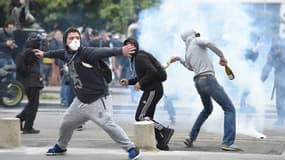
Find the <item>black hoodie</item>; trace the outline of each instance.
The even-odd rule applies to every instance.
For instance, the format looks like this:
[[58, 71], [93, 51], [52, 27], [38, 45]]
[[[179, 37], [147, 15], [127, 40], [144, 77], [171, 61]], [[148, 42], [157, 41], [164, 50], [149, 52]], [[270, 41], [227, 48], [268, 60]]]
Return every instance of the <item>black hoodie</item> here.
[[124, 44], [131, 43], [135, 45], [137, 49], [136, 50], [135, 54], [132, 55], [132, 59], [131, 61], [135, 69], [137, 77], [127, 80], [129, 81], [129, 85], [133, 85], [137, 83], [135, 82], [139, 82], [141, 86], [141, 90], [145, 91], [152, 90], [158, 87], [161, 87], [162, 83], [157, 76], [157, 70], [148, 54], [151, 54], [139, 49], [139, 45], [138, 43], [135, 39], [131, 38], [129, 38], [124, 41]]
[[[102, 97], [109, 95], [108, 85], [99, 68], [99, 60], [108, 57], [122, 55], [122, 48], [104, 48], [82, 47], [82, 46], [76, 51], [71, 51], [67, 46], [65, 49], [53, 51], [45, 52], [43, 57], [55, 58], [59, 58], [68, 64], [69, 73], [71, 77], [76, 94], [79, 100], [85, 103], [91, 103], [97, 100]], [[66, 31], [64, 37], [64, 41], [66, 41], [68, 31]]]

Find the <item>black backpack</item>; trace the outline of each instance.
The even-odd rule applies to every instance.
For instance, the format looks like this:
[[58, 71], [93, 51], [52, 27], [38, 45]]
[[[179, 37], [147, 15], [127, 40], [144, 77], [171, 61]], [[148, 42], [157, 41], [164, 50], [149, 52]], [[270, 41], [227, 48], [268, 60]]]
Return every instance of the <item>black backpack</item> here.
[[158, 79], [162, 82], [166, 80], [167, 80], [167, 74], [166, 72], [159, 61], [151, 54], [143, 51], [142, 53], [143, 53], [149, 57], [150, 59], [150, 60], [156, 69], [156, 73], [158, 74], [156, 74]]
[[112, 80], [112, 72], [108, 65], [102, 60], [99, 60], [99, 70], [100, 72], [104, 77], [107, 83], [110, 83]]

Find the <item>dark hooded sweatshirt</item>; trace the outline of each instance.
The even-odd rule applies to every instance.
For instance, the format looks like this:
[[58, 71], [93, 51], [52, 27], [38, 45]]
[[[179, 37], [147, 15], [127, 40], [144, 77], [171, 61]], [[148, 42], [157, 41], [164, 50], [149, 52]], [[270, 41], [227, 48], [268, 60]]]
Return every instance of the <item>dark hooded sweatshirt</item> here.
[[91, 103], [97, 100], [102, 97], [109, 95], [108, 86], [106, 81], [100, 71], [99, 66], [99, 60], [108, 57], [122, 55], [122, 48], [100, 48], [84, 47], [80, 47], [78, 51], [75, 52], [68, 49], [64, 50], [49, 51], [44, 53], [44, 57], [55, 58], [59, 58], [68, 64], [69, 73], [71, 77], [75, 89], [76, 95], [81, 102], [85, 103]]
[[150, 58], [147, 54], [149, 54], [142, 50], [139, 50], [139, 46], [137, 41], [136, 40], [132, 38], [128, 38], [128, 39], [124, 41], [124, 44], [127, 44], [128, 42], [133, 43], [136, 47], [137, 48], [136, 52], [132, 57], [131, 61], [135, 69], [136, 73], [137, 76], [133, 79], [129, 79], [129, 85], [133, 85], [139, 82], [141, 86], [141, 90], [146, 91], [152, 90], [162, 85], [162, 83], [157, 76], [157, 70], [152, 62]]

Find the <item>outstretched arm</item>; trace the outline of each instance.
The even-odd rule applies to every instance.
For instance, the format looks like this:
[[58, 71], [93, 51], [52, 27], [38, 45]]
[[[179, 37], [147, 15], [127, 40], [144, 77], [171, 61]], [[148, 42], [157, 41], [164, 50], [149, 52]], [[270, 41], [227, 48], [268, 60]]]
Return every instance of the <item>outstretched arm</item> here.
[[162, 64], [163, 69], [166, 70], [170, 65], [170, 64], [175, 62], [181, 58], [177, 56], [174, 56], [170, 58], [171, 59], [166, 62]]
[[83, 48], [83, 51], [81, 52], [84, 52], [86, 62], [90, 63], [91, 64], [95, 63], [99, 60], [104, 58], [108, 58], [108, 57], [121, 55], [126, 56], [130, 56], [134, 53], [136, 48], [130, 45], [126, 45], [121, 48], [97, 48], [91, 47]]
[[55, 50], [46, 52], [44, 52], [38, 49], [34, 49], [33, 51], [36, 56], [40, 58], [45, 57], [53, 58], [57, 58], [64, 59], [64, 55], [65, 51], [64, 49]]

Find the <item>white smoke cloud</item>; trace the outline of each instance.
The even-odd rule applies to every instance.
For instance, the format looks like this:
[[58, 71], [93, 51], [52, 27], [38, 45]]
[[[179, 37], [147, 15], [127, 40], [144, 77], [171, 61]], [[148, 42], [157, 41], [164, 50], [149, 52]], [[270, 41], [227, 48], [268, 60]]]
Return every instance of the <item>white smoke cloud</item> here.
[[[265, 107], [269, 102], [268, 90], [260, 80], [260, 76], [261, 68], [265, 62], [265, 54], [268, 50], [268, 45], [263, 47], [256, 63], [249, 62], [244, 59], [245, 50], [251, 43], [250, 38], [251, 32], [256, 32], [256, 28], [251, 25], [252, 19], [245, 11], [244, 6], [234, 1], [227, 0], [225, 1], [213, 2], [193, 0], [181, 0], [177, 1], [169, 0], [163, 0], [160, 6], [143, 11], [139, 16], [139, 20], [140, 32], [139, 41], [141, 48], [155, 55], [162, 62], [164, 62], [174, 55], [184, 57], [184, 43], [180, 37], [181, 33], [192, 28], [200, 32], [202, 37], [206, 37], [216, 44], [223, 52], [228, 61], [229, 66], [233, 69], [236, 79], [232, 81], [228, 80], [223, 68], [218, 65], [218, 57], [213, 53], [209, 53], [212, 55], [218, 81], [224, 88], [229, 95], [238, 111], [240, 98], [242, 93], [245, 89], [250, 89], [250, 94], [247, 102], [256, 109], [257, 118], [253, 118], [249, 129], [256, 129], [262, 132], [264, 127], [263, 122]], [[182, 65], [178, 63], [173, 64], [167, 69], [168, 75], [168, 80], [164, 84], [165, 94], [178, 96], [179, 100], [175, 104], [177, 108], [182, 107], [196, 115], [202, 110], [202, 104], [193, 82], [193, 73], [185, 69]], [[221, 107], [215, 106], [214, 111], [207, 122], [205, 127], [208, 131], [221, 133], [223, 129], [223, 113]], [[238, 133], [240, 133], [252, 136], [257, 136], [261, 134], [257, 132], [253, 135], [247, 133], [244, 124], [238, 124]]]

